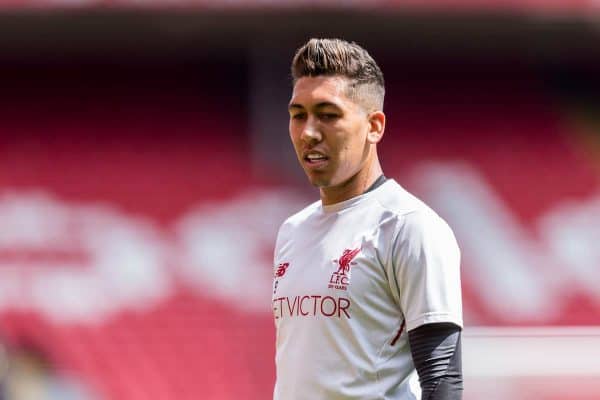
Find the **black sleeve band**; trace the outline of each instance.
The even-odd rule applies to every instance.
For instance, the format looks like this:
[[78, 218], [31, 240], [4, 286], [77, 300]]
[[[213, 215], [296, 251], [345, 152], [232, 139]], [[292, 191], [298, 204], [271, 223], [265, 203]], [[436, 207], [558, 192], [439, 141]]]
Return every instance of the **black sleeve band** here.
[[409, 332], [409, 342], [414, 364], [419, 376], [422, 392], [421, 400], [458, 400], [462, 399], [463, 386], [461, 352], [461, 328], [451, 323], [433, 323], [421, 326]]

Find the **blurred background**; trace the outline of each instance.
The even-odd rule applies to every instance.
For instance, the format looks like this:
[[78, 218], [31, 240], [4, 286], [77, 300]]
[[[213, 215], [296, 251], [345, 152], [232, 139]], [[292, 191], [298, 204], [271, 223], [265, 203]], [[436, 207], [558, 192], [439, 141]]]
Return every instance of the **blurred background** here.
[[285, 217], [317, 199], [319, 193], [306, 182], [288, 142], [286, 107], [291, 91], [289, 64], [295, 49], [310, 37], [338, 37], [359, 42], [376, 58], [386, 76], [388, 129], [380, 148], [385, 172], [436, 209], [453, 227], [463, 252], [465, 399], [591, 400], [600, 398], [600, 4], [591, 0], [346, 0], [0, 0], [0, 400], [270, 399], [274, 380], [274, 329], [270, 306], [272, 254], [277, 227]]

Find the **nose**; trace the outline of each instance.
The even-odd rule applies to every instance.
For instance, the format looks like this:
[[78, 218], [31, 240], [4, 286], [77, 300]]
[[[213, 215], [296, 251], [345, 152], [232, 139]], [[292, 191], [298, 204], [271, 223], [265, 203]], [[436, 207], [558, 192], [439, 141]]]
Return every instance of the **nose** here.
[[302, 130], [301, 136], [302, 140], [307, 143], [311, 143], [320, 142], [322, 139], [322, 134], [319, 129], [313, 118], [308, 118]]

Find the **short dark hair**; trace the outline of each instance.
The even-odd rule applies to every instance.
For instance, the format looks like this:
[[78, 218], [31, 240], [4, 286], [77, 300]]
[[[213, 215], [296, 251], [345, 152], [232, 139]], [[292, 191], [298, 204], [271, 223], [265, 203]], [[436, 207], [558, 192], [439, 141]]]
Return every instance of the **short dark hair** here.
[[382, 110], [385, 92], [383, 73], [375, 61], [364, 48], [355, 43], [339, 39], [322, 39], [312, 38], [297, 50], [292, 62], [291, 71], [294, 85], [301, 77], [331, 76], [339, 75], [349, 79], [348, 96], [355, 101], [360, 102], [370, 110]]

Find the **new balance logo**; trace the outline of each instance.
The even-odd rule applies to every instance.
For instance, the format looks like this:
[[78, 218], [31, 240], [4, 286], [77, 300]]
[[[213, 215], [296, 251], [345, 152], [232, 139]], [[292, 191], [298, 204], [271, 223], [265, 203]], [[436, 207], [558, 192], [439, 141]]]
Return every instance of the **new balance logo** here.
[[290, 264], [286, 262], [287, 263], [281, 263], [279, 264], [275, 274], [276, 277], [283, 277], [285, 274]]

